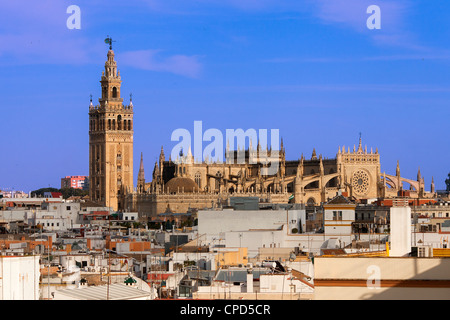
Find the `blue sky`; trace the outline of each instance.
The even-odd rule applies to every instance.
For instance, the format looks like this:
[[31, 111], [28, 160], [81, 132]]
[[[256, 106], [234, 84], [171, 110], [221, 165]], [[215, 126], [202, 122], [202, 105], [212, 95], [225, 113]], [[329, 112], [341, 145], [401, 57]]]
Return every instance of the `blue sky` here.
[[[298, 159], [302, 153], [309, 159], [314, 148], [325, 157], [334, 158], [339, 146], [353, 147], [362, 132], [363, 145], [380, 151], [382, 171], [393, 175], [399, 159], [402, 176], [415, 179], [419, 165], [428, 190], [433, 175], [437, 189], [445, 189], [444, 181], [450, 170], [449, 161], [450, 35], [449, 2], [444, 0], [429, 1], [347, 0], [290, 1], [286, 0], [209, 0], [73, 1], [53, 0], [31, 1], [3, 1], [0, 5], [0, 75], [2, 127], [2, 155], [0, 159], [0, 187], [27, 191], [49, 186], [60, 187], [60, 177], [68, 175], [88, 175], [88, 107], [90, 93], [96, 102], [100, 95], [100, 79], [108, 48], [104, 41], [108, 34], [116, 41], [113, 45], [122, 79], [122, 95], [127, 104], [131, 92], [135, 108], [134, 143], [134, 171], [137, 178], [140, 155], [143, 151], [147, 180], [151, 180], [151, 173], [162, 144], [168, 154], [176, 143], [171, 141], [171, 133], [179, 127], [193, 131], [194, 120], [203, 121], [203, 129], [278, 129], [283, 138], [288, 159]], [[381, 10], [381, 30], [369, 30], [366, 25], [368, 5], [377, 4]], [[68, 29], [66, 23], [71, 14], [65, 11], [71, 5], [78, 5], [81, 11], [81, 29]]]

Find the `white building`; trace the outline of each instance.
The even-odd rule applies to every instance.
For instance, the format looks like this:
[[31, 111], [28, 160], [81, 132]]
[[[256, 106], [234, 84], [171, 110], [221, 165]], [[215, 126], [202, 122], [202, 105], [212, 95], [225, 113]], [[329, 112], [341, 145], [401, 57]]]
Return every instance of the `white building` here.
[[348, 235], [352, 233], [352, 223], [355, 222], [355, 214], [356, 204], [352, 203], [345, 197], [341, 195], [338, 195], [325, 204], [323, 205], [324, 211], [324, 230], [326, 235]]
[[306, 230], [306, 211], [303, 209], [297, 209], [279, 208], [281, 209], [263, 210], [236, 210], [232, 209], [214, 210], [202, 210], [198, 212], [198, 233], [206, 240], [210, 242], [214, 239], [224, 239], [226, 233], [235, 232], [240, 232], [252, 230], [280, 230], [282, 226], [286, 226], [288, 233], [297, 233], [301, 230]]
[[0, 210], [0, 220], [5, 222], [18, 221], [23, 221], [29, 225], [34, 226], [41, 225], [46, 230], [51, 231], [66, 230], [73, 227], [74, 224], [77, 224], [79, 219], [80, 203], [50, 202], [42, 202], [39, 208], [12, 208], [8, 210]]
[[40, 274], [39, 255], [32, 255], [28, 256], [0, 256], [0, 273], [1, 277], [0, 286], [0, 300], [39, 300], [39, 280]]
[[35, 216], [29, 218], [34, 218], [34, 222], [33, 225], [41, 225], [45, 230], [50, 231], [66, 230], [71, 228], [78, 223], [78, 214], [80, 210], [80, 203], [44, 203], [41, 209], [35, 211]]

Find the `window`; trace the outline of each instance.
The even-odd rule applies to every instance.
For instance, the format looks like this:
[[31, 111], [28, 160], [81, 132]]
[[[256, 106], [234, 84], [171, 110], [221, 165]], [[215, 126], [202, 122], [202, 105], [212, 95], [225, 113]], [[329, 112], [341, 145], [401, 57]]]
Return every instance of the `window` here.
[[66, 206], [66, 210], [68, 211], [72, 209], [71, 208], [70, 206]]
[[198, 187], [201, 188], [201, 173], [199, 172], [198, 171], [195, 175], [195, 181]]
[[215, 180], [215, 189], [218, 190], [220, 189], [220, 182], [222, 175], [222, 173], [221, 172], [217, 172], [216, 175], [217, 178]]
[[333, 220], [336, 221], [341, 221], [342, 219], [342, 211], [333, 211]]

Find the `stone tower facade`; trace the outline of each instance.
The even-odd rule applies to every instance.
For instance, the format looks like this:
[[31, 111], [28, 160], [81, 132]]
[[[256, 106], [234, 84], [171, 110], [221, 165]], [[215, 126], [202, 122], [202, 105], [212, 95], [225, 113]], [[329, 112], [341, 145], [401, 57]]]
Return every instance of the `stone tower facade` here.
[[133, 105], [130, 98], [130, 105], [124, 105], [121, 95], [121, 79], [114, 56], [114, 51], [110, 48], [107, 54], [107, 60], [100, 80], [102, 93], [99, 104], [95, 106], [91, 103], [89, 109], [89, 164], [90, 186], [90, 199], [104, 206], [111, 207], [115, 210], [123, 210], [123, 204], [125, 193], [133, 191]]
[[362, 147], [361, 139], [360, 137], [358, 148], [354, 147], [353, 152], [346, 150], [344, 146], [342, 150], [339, 149], [337, 156], [337, 171], [339, 174], [339, 185], [342, 189], [347, 191], [349, 195], [359, 199], [367, 199], [379, 197], [380, 193], [379, 187], [381, 170], [380, 169], [380, 156], [377, 150], [368, 152], [367, 149]]

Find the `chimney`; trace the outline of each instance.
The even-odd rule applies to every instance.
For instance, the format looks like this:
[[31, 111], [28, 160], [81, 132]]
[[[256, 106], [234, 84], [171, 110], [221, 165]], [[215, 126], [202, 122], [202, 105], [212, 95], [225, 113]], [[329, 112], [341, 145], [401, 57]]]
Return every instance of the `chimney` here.
[[408, 256], [411, 251], [411, 209], [408, 205], [408, 202], [403, 199], [396, 199], [393, 201], [393, 205], [390, 209], [390, 243], [389, 256], [396, 257], [401, 257]]
[[253, 276], [252, 269], [250, 268], [248, 269], [247, 270], [247, 276], [246, 280], [247, 288], [247, 293], [253, 293]]

